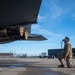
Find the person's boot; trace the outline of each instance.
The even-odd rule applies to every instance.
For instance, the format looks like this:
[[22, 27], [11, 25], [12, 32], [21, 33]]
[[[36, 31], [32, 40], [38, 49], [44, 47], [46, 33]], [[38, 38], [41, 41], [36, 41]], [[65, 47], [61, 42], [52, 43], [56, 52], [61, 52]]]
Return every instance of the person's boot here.
[[69, 65], [68, 68], [75, 68], [75, 66], [71, 65]]
[[64, 68], [64, 65], [58, 65], [58, 67], [60, 67]]

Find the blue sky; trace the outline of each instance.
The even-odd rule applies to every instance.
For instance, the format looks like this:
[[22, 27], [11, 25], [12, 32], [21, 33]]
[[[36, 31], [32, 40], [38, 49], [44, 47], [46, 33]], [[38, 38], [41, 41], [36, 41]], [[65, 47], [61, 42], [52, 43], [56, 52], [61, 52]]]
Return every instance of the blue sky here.
[[0, 52], [10, 52], [10, 51], [14, 53], [27, 53], [29, 55], [34, 55], [38, 54], [37, 55], [41, 53], [42, 52], [46, 52], [49, 50], [47, 49], [61, 48], [61, 44], [60, 44], [62, 39], [66, 36], [68, 36], [70, 38], [70, 42], [71, 42], [73, 48], [75, 48], [75, 0], [42, 0], [42, 2], [38, 17], [37, 21], [39, 22], [37, 24], [33, 24], [32, 27], [32, 33], [40, 34], [47, 38], [49, 40], [41, 41], [16, 41], [11, 43], [3, 44], [0, 45]]

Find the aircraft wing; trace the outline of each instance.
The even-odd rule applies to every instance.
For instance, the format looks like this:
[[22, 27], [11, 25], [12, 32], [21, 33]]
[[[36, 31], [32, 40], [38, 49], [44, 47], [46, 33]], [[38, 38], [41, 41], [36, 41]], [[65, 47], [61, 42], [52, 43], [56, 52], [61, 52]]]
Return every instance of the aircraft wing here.
[[29, 36], [27, 40], [39, 41], [46, 40], [48, 39], [46, 38], [41, 35], [37, 35], [35, 36]]
[[30, 24], [37, 23], [37, 18], [39, 11], [42, 0], [0, 0], [0, 27], [4, 27], [13, 26], [25, 25]]
[[29, 35], [27, 40], [23, 37], [19, 36], [10, 38], [11, 37], [0, 38], [0, 44], [8, 43], [13, 42], [18, 40], [22, 40], [31, 41], [37, 41], [48, 40], [46, 38], [41, 35], [34, 34], [30, 34], [32, 35]]
[[37, 23], [37, 19], [38, 15], [42, 0], [0, 0], [0, 44], [5, 43], [14, 42], [12, 41], [21, 40], [30, 40], [34, 41], [34, 40], [38, 41], [45, 40], [47, 39], [41, 35], [39, 35], [31, 34], [31, 25], [35, 23]]

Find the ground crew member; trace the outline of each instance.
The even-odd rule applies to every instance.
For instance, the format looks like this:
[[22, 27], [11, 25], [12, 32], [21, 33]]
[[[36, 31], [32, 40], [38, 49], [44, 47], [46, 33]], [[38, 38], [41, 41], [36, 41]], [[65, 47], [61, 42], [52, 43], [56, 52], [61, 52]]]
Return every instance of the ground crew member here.
[[58, 58], [60, 62], [62, 64], [57, 67], [64, 67], [64, 65], [62, 61], [63, 57], [66, 62], [68, 68], [72, 68], [73, 67], [72, 62], [72, 48], [70, 43], [69, 42], [70, 39], [68, 37], [64, 37], [66, 38], [61, 41], [64, 41], [64, 50], [63, 54], [59, 54], [58, 57]]

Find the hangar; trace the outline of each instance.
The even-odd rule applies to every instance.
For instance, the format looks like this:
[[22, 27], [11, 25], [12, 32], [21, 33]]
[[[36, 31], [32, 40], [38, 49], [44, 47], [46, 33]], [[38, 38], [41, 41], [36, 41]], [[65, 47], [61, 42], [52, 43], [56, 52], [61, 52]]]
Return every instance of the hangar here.
[[[63, 49], [48, 49], [48, 56], [49, 58], [56, 57], [58, 54], [63, 53]], [[75, 56], [75, 48], [72, 48], [73, 56]]]

